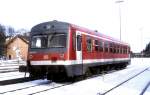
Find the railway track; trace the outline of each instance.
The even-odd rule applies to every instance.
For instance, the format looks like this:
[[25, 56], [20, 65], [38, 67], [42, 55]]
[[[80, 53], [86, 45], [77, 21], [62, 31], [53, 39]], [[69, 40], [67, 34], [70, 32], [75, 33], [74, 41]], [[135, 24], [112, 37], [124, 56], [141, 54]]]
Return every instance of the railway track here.
[[143, 95], [146, 91], [150, 85], [150, 81], [149, 81], [140, 94], [141, 95]]
[[[73, 87], [71, 82], [65, 83], [57, 83], [50, 81], [40, 80], [42, 81], [42, 82], [38, 83], [34, 83], [31, 85], [29, 85], [33, 82], [31, 81], [30, 81], [27, 83], [23, 83], [19, 82], [18, 84], [9, 85], [4, 86], [4, 88], [1, 88], [1, 85], [0, 87], [1, 91], [0, 89], [0, 94], [9, 95], [7, 94], [18, 95], [35, 95], [39, 94], [38, 95], [47, 93], [51, 93], [52, 92], [53, 94], [53, 91], [61, 91], [61, 89], [65, 89], [63, 87], [64, 85], [66, 91], [67, 88], [68, 89], [68, 88], [67, 84], [68, 85], [71, 85], [68, 87], [72, 87]], [[113, 70], [109, 72], [104, 73], [104, 76], [106, 73], [106, 76], [105, 83], [109, 81], [111, 80], [109, 79], [117, 78], [117, 76], [126, 76], [124, 79], [118, 81], [118, 82], [116, 81], [112, 83], [116, 83], [112, 85], [111, 83], [109, 87], [103, 90], [99, 93], [96, 95], [117, 95], [115, 94], [111, 94], [112, 91], [113, 93], [116, 89], [120, 89], [121, 85], [123, 88], [123, 85], [128, 84], [129, 81], [133, 81], [138, 78], [141, 77], [143, 78], [144, 76], [141, 75], [145, 75], [147, 71], [147, 74], [150, 74], [150, 67], [146, 68], [129, 68], [125, 69], [118, 73], [115, 70]], [[144, 84], [145, 86], [146, 87], [142, 86], [144, 88], [139, 91], [140, 92], [141, 90], [141, 93], [139, 94], [131, 94], [134, 95], [143, 95], [146, 91], [150, 84], [150, 82], [147, 83], [149, 84]], [[100, 77], [96, 79], [102, 79], [102, 75], [100, 73], [99, 75], [95, 75], [91, 77], [87, 78], [90, 80], [95, 77], [100, 76]], [[116, 73], [115, 72], [117, 73], [112, 75], [116, 75], [116, 76], [112, 76], [111, 72], [112, 73]], [[12, 86], [13, 89], [5, 89], [7, 88], [11, 88], [10, 86]], [[13, 88], [14, 86], [13, 85], [16, 85], [17, 88]], [[111, 75], [111, 78], [108, 77], [110, 77], [109, 74]], [[21, 84], [22, 84], [21, 86], [17, 86]], [[126, 70], [126, 72], [123, 71]], [[76, 92], [77, 94], [79, 93], [77, 92]], [[123, 94], [118, 94], [121, 95]], [[43, 81], [45, 81], [44, 83]], [[67, 87], [66, 89], [66, 87], [66, 85]], [[99, 91], [98, 89], [97, 91]], [[133, 72], [134, 71], [136, 72]], [[53, 90], [54, 89], [56, 90]]]
[[0, 73], [1, 73], [14, 72], [19, 70], [19, 65], [10, 65], [12, 64], [8, 65], [9, 64], [5, 65], [0, 65]]
[[[31, 88], [42, 85], [50, 83], [48, 81], [44, 82], [46, 81], [33, 85], [29, 86], [25, 86], [17, 88], [11, 90], [3, 91], [5, 92], [0, 92], [0, 94], [4, 94], [12, 92], [16, 92], [17, 91]], [[31, 81], [30, 80], [30, 82], [31, 82]], [[23, 82], [23, 84], [24, 84], [24, 83]]]
[[73, 83], [68, 83], [66, 84], [62, 84], [58, 86], [53, 86], [55, 87], [50, 88], [40, 91], [39, 91], [32, 93], [31, 93], [27, 95], [32, 95], [41, 93], [47, 91], [58, 88], [72, 84]]
[[70, 84], [66, 83], [62, 83], [64, 84], [56, 83], [55, 83], [51, 81], [45, 81], [43, 82], [33, 84], [35, 85], [28, 86], [24, 86], [14, 89], [1, 92], [0, 93], [1, 94], [5, 95], [5, 94], [20, 95], [32, 95], [46, 91], [58, 88], [68, 85]]
[[[9, 78], [9, 77], [14, 77], [14, 76], [24, 76], [24, 74], [20, 73], [9, 75], [9, 73], [6, 73], [6, 75], [5, 76], [1, 76], [1, 74], [0, 74], [0, 79], [2, 79], [2, 78], [6, 78], [6, 77]], [[0, 81], [2, 81], [0, 80]], [[8, 74], [8, 75], [7, 74]]]
[[33, 80], [36, 80], [29, 77], [20, 77], [22, 78], [18, 78], [5, 80], [0, 81], [0, 86], [12, 84], [21, 83]]
[[5, 85], [17, 83], [22, 82], [30, 81], [30, 78], [32, 80], [30, 77], [29, 79], [29, 74], [27, 73], [25, 78], [25, 74], [24, 73], [16, 72], [10, 72], [8, 73], [0, 73], [0, 86]]
[[[127, 82], [128, 82], [133, 79], [140, 75], [146, 71], [148, 71], [150, 68], [150, 67], [149, 67], [145, 69], [136, 74], [122, 82], [113, 87], [106, 91], [102, 93], [98, 93], [97, 95], [106, 95], [110, 92], [121, 86]], [[143, 95], [146, 90], [150, 84], [150, 82], [149, 82], [142, 91], [140, 95]]]
[[15, 72], [19, 70], [18, 68], [11, 68], [7, 69], [0, 69], [0, 73], [6, 73], [11, 72]]

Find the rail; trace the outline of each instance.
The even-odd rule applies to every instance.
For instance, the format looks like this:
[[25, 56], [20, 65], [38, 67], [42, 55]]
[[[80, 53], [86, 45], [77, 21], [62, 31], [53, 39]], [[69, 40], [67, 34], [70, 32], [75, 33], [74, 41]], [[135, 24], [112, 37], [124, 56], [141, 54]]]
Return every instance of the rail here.
[[[104, 95], [115, 89], [120, 86], [132, 79], [136, 77], [144, 72], [150, 68], [149, 66], [148, 68], [147, 68], [133, 76], [122, 82], [110, 89], [101, 94], [101, 93], [96, 94], [98, 95]], [[142, 94], [141, 93], [141, 95], [142, 95]]]

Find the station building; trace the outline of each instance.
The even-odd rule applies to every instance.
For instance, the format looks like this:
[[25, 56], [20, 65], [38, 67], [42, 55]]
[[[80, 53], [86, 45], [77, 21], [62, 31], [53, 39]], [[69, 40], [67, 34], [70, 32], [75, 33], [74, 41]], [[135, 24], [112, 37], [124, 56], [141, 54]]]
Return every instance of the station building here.
[[14, 37], [9, 39], [8, 41], [7, 39], [6, 46], [6, 55], [9, 60], [15, 59], [19, 59], [17, 58], [24, 60], [28, 59], [27, 58], [28, 52], [28, 46], [29, 42], [27, 37], [20, 35], [18, 35]]

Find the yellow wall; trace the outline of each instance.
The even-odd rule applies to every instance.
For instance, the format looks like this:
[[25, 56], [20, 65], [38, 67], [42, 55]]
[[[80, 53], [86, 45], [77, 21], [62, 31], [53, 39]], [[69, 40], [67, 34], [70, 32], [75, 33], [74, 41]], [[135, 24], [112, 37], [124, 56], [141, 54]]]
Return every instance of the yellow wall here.
[[[9, 55], [11, 55], [11, 59], [16, 59], [16, 53], [14, 49], [16, 49], [18, 46], [20, 51], [20, 55], [21, 55], [21, 57], [23, 60], [26, 60], [27, 59], [27, 53], [28, 53], [28, 44], [26, 43], [21, 39], [19, 38], [14, 39], [9, 45], [7, 45], [7, 58], [9, 58]], [[16, 48], [15, 47], [16, 47]]]

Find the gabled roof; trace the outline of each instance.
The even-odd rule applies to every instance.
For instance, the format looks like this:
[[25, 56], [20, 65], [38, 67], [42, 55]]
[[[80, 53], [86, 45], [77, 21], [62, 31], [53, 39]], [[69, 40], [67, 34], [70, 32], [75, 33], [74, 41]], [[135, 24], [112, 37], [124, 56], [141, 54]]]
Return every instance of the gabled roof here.
[[16, 38], [19, 38], [26, 43], [29, 44], [28, 38], [24, 36], [20, 35], [16, 35], [16, 36], [7, 41], [6, 40], [6, 45], [8, 45], [13, 42]]

